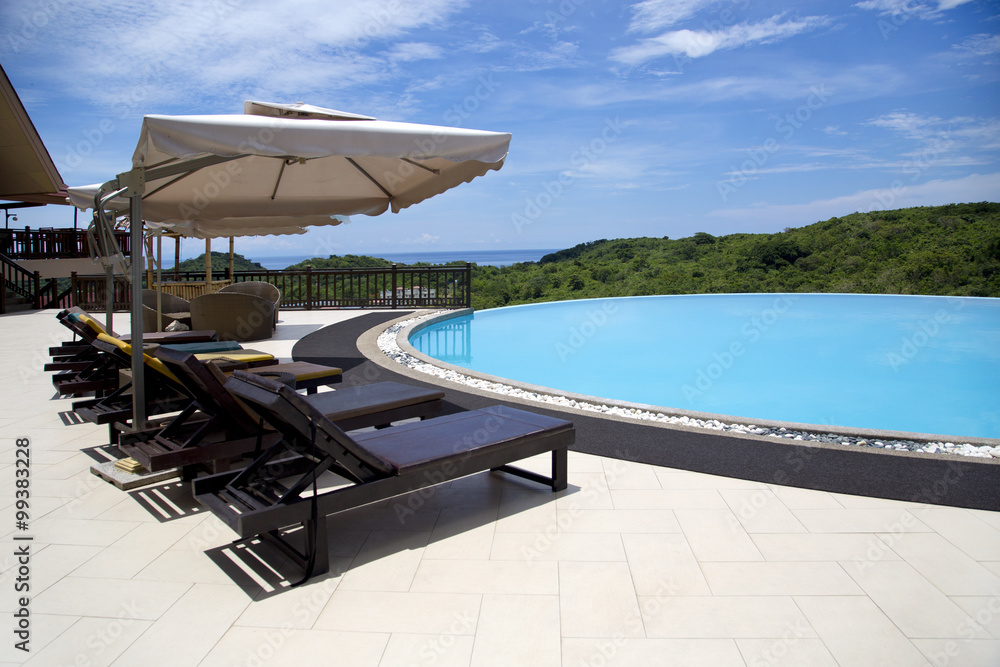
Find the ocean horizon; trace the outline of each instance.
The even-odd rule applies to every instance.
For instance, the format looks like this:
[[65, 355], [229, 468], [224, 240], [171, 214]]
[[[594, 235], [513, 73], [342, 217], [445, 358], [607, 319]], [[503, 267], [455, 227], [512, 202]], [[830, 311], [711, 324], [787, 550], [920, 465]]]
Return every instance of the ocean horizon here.
[[[561, 249], [515, 249], [513, 250], [491, 250], [420, 252], [403, 252], [369, 253], [365, 254], [401, 264], [414, 264], [418, 263], [445, 264], [456, 261], [470, 262], [481, 265], [504, 266], [524, 262], [538, 262], [544, 255], [556, 252]], [[258, 263], [270, 270], [279, 270], [314, 257], [315, 253], [283, 256], [260, 256], [254, 257], [243, 255], [247, 259]], [[172, 257], [163, 257], [163, 269], [173, 268], [174, 264]]]

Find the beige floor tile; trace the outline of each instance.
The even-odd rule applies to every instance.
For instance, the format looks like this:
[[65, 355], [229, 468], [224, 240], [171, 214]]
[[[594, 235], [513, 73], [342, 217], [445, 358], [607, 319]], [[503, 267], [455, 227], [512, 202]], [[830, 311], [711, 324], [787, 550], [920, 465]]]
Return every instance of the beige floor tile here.
[[94, 577], [101, 577], [113, 572], [116, 577], [131, 578], [155, 560], [187, 534], [188, 529], [185, 525], [158, 524], [142, 524], [105, 549], [75, 571], [73, 576]]
[[593, 472], [600, 473], [604, 473], [603, 457], [572, 451], [568, 452], [568, 471], [571, 473]]
[[377, 632], [444, 635], [475, 635], [482, 596], [473, 594], [426, 593], [412, 592], [401, 593], [389, 592], [346, 591], [336, 590], [313, 627], [320, 630], [339, 630], [359, 632]]
[[807, 532], [803, 526], [773, 492], [767, 489], [747, 490], [740, 489], [734, 490], [727, 489], [719, 491], [731, 510], [748, 533], [784, 533]]
[[1000, 640], [967, 640], [917, 639], [912, 641], [932, 665], [946, 665], [950, 667], [995, 667], [1000, 664]]
[[613, 533], [584, 533], [554, 532], [545, 534], [529, 533], [497, 533], [493, 541], [493, 547], [490, 556], [491, 560], [552, 561], [625, 561], [625, 554], [620, 537]]
[[424, 505], [415, 508], [404, 502], [398, 502], [394, 499], [391, 505], [384, 507], [364, 507], [332, 515], [327, 519], [328, 531], [351, 531], [368, 530], [429, 532], [437, 521], [440, 509]]
[[827, 648], [840, 665], [883, 667], [912, 667], [929, 665], [920, 652], [867, 596], [816, 596], [812, 597], [796, 597], [795, 600], [810, 624], [823, 640]]
[[235, 665], [265, 665], [269, 667], [299, 667], [312, 664], [347, 665], [354, 667], [378, 667], [389, 638], [388, 633], [322, 631], [318, 630], [306, 631], [286, 627], [254, 628], [232, 627], [219, 641], [198, 667], [231, 667]]
[[675, 597], [641, 598], [642, 614], [647, 636], [652, 637], [687, 638], [774, 638], [789, 635], [799, 638], [817, 636], [791, 597], [779, 596], [765, 596], [761, 597], [745, 596], [732, 597], [720, 596], [679, 596]]
[[648, 489], [660, 489], [661, 487], [653, 466], [629, 461], [613, 459], [604, 459], [603, 463], [608, 487], [612, 489], [631, 489], [635, 490]]
[[918, 520], [912, 513], [905, 509], [894, 509], [877, 508], [873, 509], [814, 510], [808, 509], [791, 511], [802, 525], [811, 532], [822, 533], [870, 533], [889, 532], [893, 533], [910, 532], [930, 532], [930, 528]]
[[596, 639], [580, 639], [568, 638], [563, 640], [563, 665], [570, 667], [581, 665], [605, 665], [609, 667], [662, 666], [682, 665], [686, 667], [746, 667], [734, 640], [728, 639], [686, 639], [630, 638], [613, 637]]
[[977, 518], [989, 524], [995, 529], [1000, 530], [1000, 511], [992, 511], [969, 509], [968, 512], [972, 514]]
[[675, 513], [694, 554], [699, 561], [750, 561], [763, 560], [763, 557], [734, 514], [728, 510], [679, 510]]
[[284, 591], [277, 595], [255, 600], [246, 608], [235, 622], [235, 626], [296, 628], [305, 630], [311, 628], [337, 588], [350, 561], [345, 559], [333, 559], [330, 564], [330, 571], [322, 576], [311, 579], [306, 583]]
[[503, 493], [496, 525], [496, 532], [544, 532], [548, 530], [557, 530], [556, 511], [556, 505], [551, 493], [534, 492], [521, 489], [508, 489]]
[[470, 667], [505, 667], [509, 665], [559, 665], [561, 658], [560, 618], [560, 600], [558, 595], [484, 595]]
[[590, 509], [613, 509], [613, 502], [606, 478], [603, 472], [597, 473], [578, 473], [570, 477], [571, 483], [567, 490], [557, 494], [556, 503], [557, 509], [562, 511]]
[[705, 562], [700, 565], [713, 594], [722, 596], [811, 595], [859, 595], [863, 592], [837, 562], [752, 562], [744, 563], [722, 562]]
[[657, 509], [684, 510], [697, 509], [726, 509], [726, 504], [718, 491], [707, 489], [677, 490], [616, 490], [612, 489], [611, 494], [615, 509], [645, 509], [650, 510]]
[[874, 534], [852, 533], [805, 533], [787, 534], [759, 533], [750, 536], [765, 559], [771, 561], [839, 561], [862, 562], [872, 560], [900, 560], [899, 556]]
[[431, 592], [489, 594], [519, 594], [558, 595], [560, 589], [557, 563], [542, 561], [532, 562], [521, 560], [445, 560], [437, 561], [424, 559], [420, 565], [413, 579], [412, 592]]
[[844, 494], [838, 493], [830, 493], [844, 508], [851, 509], [889, 509], [912, 510], [924, 507], [928, 507], [926, 504], [913, 502], [866, 496]]
[[624, 544], [636, 592], [640, 596], [677, 595], [683, 596], [694, 595], [710, 595], [711, 591], [703, 575], [702, 569], [695, 557], [683, 534], [627, 534], [621, 536]]
[[915, 515], [923, 522], [975, 560], [984, 561], [1000, 561], [1000, 529], [994, 527], [970, 511], [960, 508], [950, 508], [936, 507], [913, 511]]
[[383, 667], [467, 667], [471, 661], [475, 637], [448, 634], [444, 635], [422, 635], [394, 633], [390, 638], [378, 666]]
[[908, 563], [946, 595], [965, 596], [981, 595], [985, 592], [1000, 592], [1000, 577], [978, 563], [946, 539], [935, 533], [914, 533], [879, 535], [883, 540]]
[[[22, 651], [17, 645], [25, 639], [14, 634], [13, 618], [5, 619], [5, 641], [0, 642], [0, 664], [21, 665], [40, 654], [53, 644], [72, 626], [83, 619], [73, 615], [55, 615], [40, 613], [33, 602], [29, 604], [30, 622], [28, 644], [24, 646], [29, 651]], [[43, 667], [48, 667], [57, 663], [35, 660], [34, 664]], [[64, 650], [61, 645], [53, 649], [53, 655], [62, 655]], [[106, 623], [109, 619], [97, 619]]]
[[747, 666], [787, 667], [838, 667], [838, 663], [830, 653], [821, 639], [817, 639], [797, 637], [794, 632], [789, 631], [779, 638], [757, 639], [737, 639], [736, 642]]
[[773, 484], [767, 488], [789, 509], [843, 509], [841, 503], [830, 493], [823, 491], [785, 486]]
[[44, 518], [32, 523], [35, 541], [53, 544], [101, 546], [108, 546], [114, 543], [141, 524], [135, 522], [74, 519], [54, 519]]
[[86, 665], [94, 667], [108, 667], [153, 623], [149, 620], [106, 618], [81, 618], [42, 649], [33, 651], [25, 667], [64, 665]]
[[238, 587], [207, 584], [196, 584], [145, 631], [115, 662], [116, 667], [145, 667], [149, 665], [151, 656], [168, 656], [172, 664], [181, 665], [198, 664], [227, 632], [232, 624], [251, 602]]
[[759, 482], [697, 472], [657, 468], [656, 473], [662, 488], [675, 490], [688, 489], [708, 489], [712, 490], [727, 489], [764, 489], [768, 488], [766, 484]]
[[416, 571], [419, 565], [430, 534], [405, 531], [372, 531], [348, 570], [343, 576], [339, 586], [345, 590], [405, 591], [409, 589]]
[[986, 630], [993, 638], [1000, 639], [1000, 591], [993, 591], [993, 595], [988, 597], [980, 596], [971, 597], [953, 596], [949, 599], [966, 613], [964, 624], [960, 627], [959, 636], [966, 638], [976, 636], [981, 628]]
[[617, 509], [613, 510], [583, 510], [559, 511], [556, 526], [563, 532], [596, 533], [612, 533], [616, 534], [626, 532], [677, 533], [681, 531], [674, 511], [661, 509], [647, 510], [640, 509], [630, 510]]
[[231, 578], [214, 562], [204, 553], [200, 551], [177, 549], [168, 549], [136, 574], [133, 578], [137, 580], [217, 584], [227, 584], [232, 582]]
[[[966, 623], [966, 613], [907, 563], [899, 561], [867, 562], [860, 565], [845, 564], [845, 568], [871, 599], [881, 610], [908, 638], [930, 638], [955, 636], [959, 627]], [[971, 635], [977, 638], [990, 638], [989, 633], [983, 628]]]
[[630, 572], [626, 563], [596, 563], [560, 562], [559, 569], [560, 610], [563, 637], [642, 637], [644, 632], [638, 604]]
[[32, 600], [34, 610], [38, 613], [47, 613], [84, 616], [100, 616], [114, 618], [130, 618], [156, 620], [192, 587], [190, 583], [155, 582], [107, 578], [87, 578], [68, 576], [51, 586]]
[[494, 536], [495, 525], [498, 509], [493, 507], [469, 507], [465, 508], [442, 508], [424, 551], [424, 557], [434, 559], [489, 559]]
[[[100, 546], [60, 545], [49, 545], [43, 549], [32, 553], [31, 562], [31, 590], [33, 594], [37, 595], [59, 581], [65, 576], [73, 572], [103, 551]], [[104, 572], [105, 577], [110, 573]]]

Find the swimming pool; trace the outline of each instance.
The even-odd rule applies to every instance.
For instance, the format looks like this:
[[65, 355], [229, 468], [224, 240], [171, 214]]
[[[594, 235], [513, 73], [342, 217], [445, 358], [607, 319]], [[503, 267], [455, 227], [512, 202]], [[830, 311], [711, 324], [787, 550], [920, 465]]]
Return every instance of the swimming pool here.
[[805, 294], [742, 294], [640, 297], [570, 301], [492, 309], [434, 324], [409, 337], [413, 348], [431, 357], [475, 371], [567, 392], [624, 401], [733, 416], [747, 421], [770, 420], [975, 437], [1000, 438], [1000, 299], [877, 295]]

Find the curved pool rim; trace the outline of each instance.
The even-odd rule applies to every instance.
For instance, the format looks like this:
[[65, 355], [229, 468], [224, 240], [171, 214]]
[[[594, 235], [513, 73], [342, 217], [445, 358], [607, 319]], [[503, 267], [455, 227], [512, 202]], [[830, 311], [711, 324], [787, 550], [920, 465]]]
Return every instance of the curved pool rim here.
[[[490, 375], [438, 360], [415, 349], [409, 342], [410, 336], [434, 324], [473, 313], [473, 309], [468, 308], [443, 312], [410, 324], [397, 333], [397, 343], [403, 352], [427, 364], [472, 378], [500, 384], [546, 396], [565, 397], [574, 401], [641, 411], [708, 421], [713, 420], [729, 424], [750, 424], [767, 428], [784, 428], [790, 430], [821, 434], [832, 434], [858, 438], [904, 440], [919, 442], [948, 442], [981, 446], [1000, 446], [1000, 439], [943, 434], [888, 430], [748, 418], [725, 414], [693, 411], [677, 408], [630, 402], [596, 396], [578, 394], [550, 387], [535, 385], [513, 379]], [[551, 408], [616, 419], [616, 415], [543, 402], [537, 402]], [[430, 382], [445, 382], [440, 378], [418, 372], [420, 378]], [[698, 428], [652, 421], [647, 421], [651, 425], [669, 427]], [[420, 315], [415, 313], [397, 321], [403, 321]], [[913, 452], [901, 452], [905, 454], [921, 454]], [[929, 456], [942, 456], [942, 454], [924, 455]], [[468, 391], [474, 387], [464, 386]], [[633, 419], [626, 416], [619, 419]], [[385, 325], [383, 330], [392, 325]]]

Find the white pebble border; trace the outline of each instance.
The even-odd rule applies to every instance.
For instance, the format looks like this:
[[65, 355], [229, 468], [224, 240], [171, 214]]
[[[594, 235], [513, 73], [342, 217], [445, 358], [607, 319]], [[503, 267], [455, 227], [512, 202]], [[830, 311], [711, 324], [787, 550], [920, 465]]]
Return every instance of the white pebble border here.
[[928, 453], [952, 454], [984, 458], [1000, 458], [1000, 446], [976, 446], [968, 443], [936, 442], [859, 438], [829, 433], [825, 434], [757, 426], [752, 424], [725, 423], [717, 420], [705, 420], [684, 416], [673, 416], [662, 413], [574, 400], [564, 396], [537, 393], [504, 384], [467, 376], [452, 370], [434, 366], [403, 351], [397, 343], [397, 334], [406, 327], [416, 322], [439, 315], [440, 311], [395, 323], [379, 335], [377, 343], [382, 352], [392, 360], [420, 372], [475, 388], [507, 396], [553, 405], [646, 421], [702, 428], [719, 431], [767, 436], [795, 440]]

